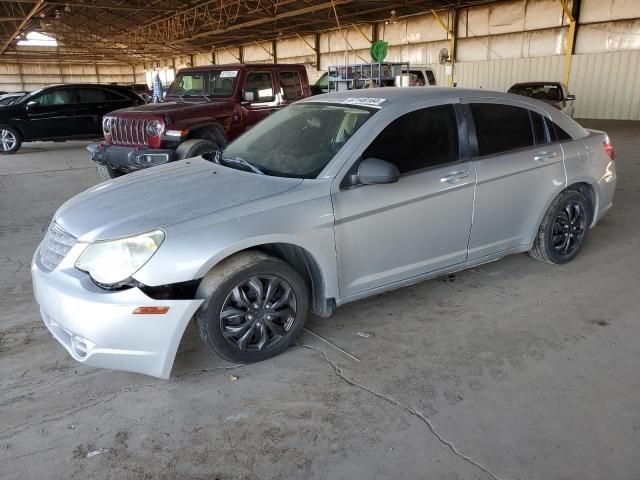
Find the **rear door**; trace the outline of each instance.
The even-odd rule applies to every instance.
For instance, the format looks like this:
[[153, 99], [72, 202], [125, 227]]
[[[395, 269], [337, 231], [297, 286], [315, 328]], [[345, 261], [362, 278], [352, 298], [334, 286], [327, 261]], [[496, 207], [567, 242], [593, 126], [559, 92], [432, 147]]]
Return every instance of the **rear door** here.
[[76, 104], [74, 105], [76, 124], [76, 131], [78, 135], [102, 134], [102, 120], [103, 116], [112, 111], [131, 105], [132, 101], [123, 95], [107, 89], [99, 87], [82, 87], [75, 90], [76, 100]]
[[564, 185], [566, 181], [562, 147], [551, 138], [544, 120], [544, 110], [535, 111], [528, 105], [502, 99], [475, 99], [467, 101], [467, 113], [475, 125], [471, 130], [471, 142], [476, 148], [475, 162], [477, 178], [473, 225], [469, 245], [469, 260], [475, 259], [528, 244], [539, 227], [538, 223], [549, 201], [560, 185]]
[[75, 99], [74, 94], [72, 89], [68, 87], [54, 87], [47, 90], [30, 100], [26, 107], [28, 138], [34, 139], [68, 137], [73, 136], [76, 130], [74, 106]]
[[246, 73], [243, 95], [247, 93], [251, 94], [251, 99], [247, 99], [243, 98], [241, 105], [245, 119], [245, 126], [248, 128], [261, 120], [277, 109], [279, 105], [278, 95], [276, 95], [276, 85], [274, 76], [271, 71], [250, 71]]
[[299, 71], [281, 71], [277, 73], [278, 78], [280, 102], [280, 107], [288, 105], [304, 97], [302, 78]]

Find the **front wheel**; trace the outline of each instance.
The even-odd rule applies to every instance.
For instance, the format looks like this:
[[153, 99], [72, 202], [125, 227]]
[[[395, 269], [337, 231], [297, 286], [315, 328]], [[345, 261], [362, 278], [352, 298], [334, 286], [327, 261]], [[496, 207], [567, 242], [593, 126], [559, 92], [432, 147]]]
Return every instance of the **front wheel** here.
[[282, 352], [291, 345], [304, 326], [309, 302], [308, 286], [297, 271], [281, 259], [258, 252], [243, 252], [224, 261], [205, 276], [197, 290], [196, 297], [205, 299], [204, 303], [194, 316], [202, 339], [212, 350], [225, 359], [237, 363], [250, 363], [264, 360]]
[[578, 191], [568, 190], [561, 193], [552, 203], [546, 213], [541, 224], [530, 255], [537, 260], [553, 264], [563, 264], [568, 262], [576, 256], [585, 244], [587, 238], [592, 216], [592, 210], [590, 204], [584, 195]]
[[22, 141], [21, 137], [19, 132], [12, 127], [2, 126], [0, 129], [0, 154], [6, 155], [15, 153], [20, 149]]
[[189, 158], [197, 157], [210, 152], [215, 152], [219, 147], [215, 142], [205, 139], [189, 139], [179, 145], [176, 150], [176, 159], [181, 160]]

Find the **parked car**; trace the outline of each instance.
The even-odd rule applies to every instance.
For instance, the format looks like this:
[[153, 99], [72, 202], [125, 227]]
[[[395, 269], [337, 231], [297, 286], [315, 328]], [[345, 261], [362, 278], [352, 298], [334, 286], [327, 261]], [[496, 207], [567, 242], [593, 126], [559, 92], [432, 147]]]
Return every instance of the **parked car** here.
[[[427, 66], [411, 66], [407, 69], [402, 67], [403, 64], [387, 64], [390, 65], [396, 65], [398, 74], [409, 74], [411, 79], [408, 86], [436, 86], [436, 78], [433, 69]], [[312, 96], [329, 92], [329, 82], [331, 82], [331, 91], [336, 91], [340, 89], [345, 89], [346, 84], [337, 85], [336, 79], [339, 77], [330, 76], [329, 72], [324, 72], [321, 76], [311, 87]], [[354, 89], [370, 88], [374, 86], [364, 75], [361, 80], [353, 82]], [[383, 86], [399, 86], [396, 81], [395, 72], [386, 79]]]
[[436, 79], [434, 71], [431, 67], [423, 66], [417, 66], [411, 65], [409, 69], [402, 72], [412, 75], [412, 81], [414, 75], [416, 79], [412, 82], [411, 86], [436, 86]]
[[0, 106], [9, 105], [14, 103], [20, 98], [29, 93], [27, 92], [11, 92], [13, 93], [8, 93], [0, 95]]
[[71, 84], [45, 87], [23, 96], [13, 104], [0, 108], [0, 154], [12, 154], [19, 150], [23, 142], [46, 140], [61, 141], [86, 138], [94, 138], [102, 134], [102, 119], [104, 115], [114, 110], [134, 105], [140, 105], [145, 102], [129, 88], [115, 85], [83, 84]]
[[103, 176], [114, 178], [130, 172], [215, 151], [273, 112], [309, 95], [309, 88], [306, 70], [303, 65], [285, 64], [246, 64], [193, 67], [180, 70], [168, 91], [164, 103], [139, 106], [114, 112], [105, 118], [103, 124], [104, 142], [87, 146], [91, 158]]
[[134, 84], [130, 86], [133, 90], [135, 92], [148, 103], [152, 101], [152, 92], [149, 86], [145, 83], [138, 84]]
[[562, 82], [528, 82], [526, 83], [518, 83], [509, 88], [508, 93], [512, 93], [543, 101], [573, 118], [575, 96], [570, 94]]
[[244, 363], [265, 360], [290, 346], [303, 327], [308, 309], [322, 317], [330, 316], [337, 306], [402, 286], [499, 259], [509, 254], [529, 251], [535, 259], [558, 265], [570, 261], [581, 251], [590, 230], [612, 205], [616, 180], [613, 146], [605, 132], [588, 130], [543, 102], [501, 93], [433, 87], [344, 92], [305, 99], [265, 119], [215, 155], [172, 163], [97, 185], [68, 201], [58, 210], [31, 264], [34, 290], [46, 326], [75, 359], [86, 364], [168, 377], [183, 332], [193, 316], [205, 344], [227, 360]]

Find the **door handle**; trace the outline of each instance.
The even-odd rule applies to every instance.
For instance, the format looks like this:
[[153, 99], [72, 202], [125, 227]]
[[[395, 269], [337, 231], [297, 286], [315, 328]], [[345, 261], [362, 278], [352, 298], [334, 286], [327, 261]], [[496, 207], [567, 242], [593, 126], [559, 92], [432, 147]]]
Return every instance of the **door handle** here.
[[557, 156], [557, 152], [550, 152], [542, 151], [544, 152], [539, 152], [534, 156], [534, 160], [537, 161], [543, 161]]
[[469, 173], [468, 171], [461, 171], [459, 172], [453, 172], [441, 178], [440, 181], [443, 183], [454, 183], [457, 181], [465, 178], [468, 177]]

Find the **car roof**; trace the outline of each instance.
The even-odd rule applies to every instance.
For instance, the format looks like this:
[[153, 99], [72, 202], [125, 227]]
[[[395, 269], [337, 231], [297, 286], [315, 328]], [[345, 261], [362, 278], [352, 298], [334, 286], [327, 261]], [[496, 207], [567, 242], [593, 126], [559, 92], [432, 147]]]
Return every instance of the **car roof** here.
[[[426, 86], [416, 86], [403, 88], [389, 87], [353, 90], [319, 95], [300, 100], [298, 102], [314, 102], [341, 103], [348, 99], [382, 99], [384, 100], [378, 104], [383, 107], [390, 107], [396, 105], [409, 104], [427, 99], [440, 100], [452, 100], [462, 98], [499, 98], [514, 99], [513, 94], [488, 90]], [[352, 102], [365, 104], [365, 101], [360, 102], [356, 100]]]
[[304, 69], [304, 65], [300, 64], [287, 64], [283, 63], [273, 64], [262, 64], [256, 63], [250, 64], [223, 64], [188, 67], [180, 69], [179, 72], [206, 71], [219, 70], [223, 69], [234, 70], [245, 69], [249, 68], [254, 69], [264, 69], [279, 70], [295, 68]]

